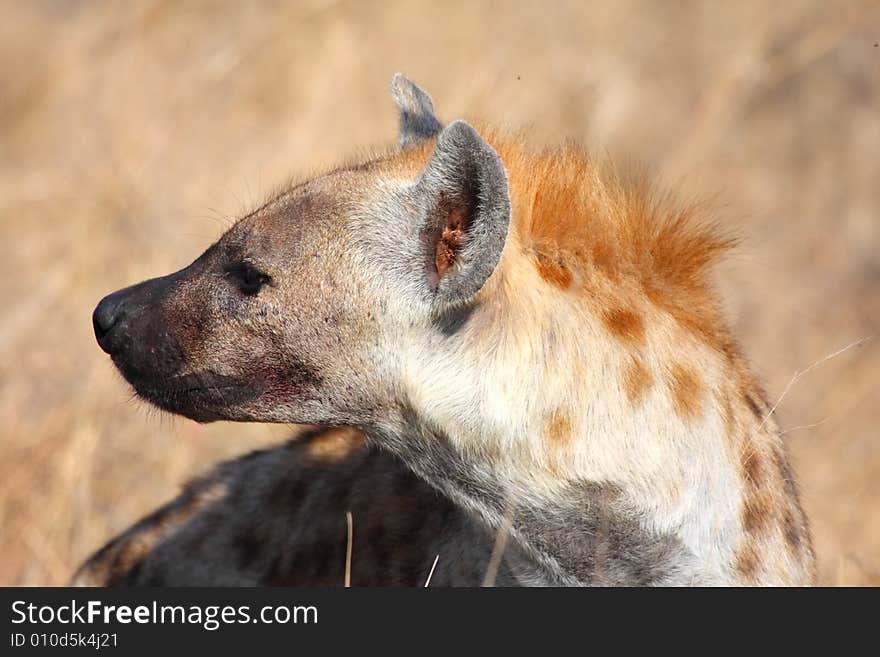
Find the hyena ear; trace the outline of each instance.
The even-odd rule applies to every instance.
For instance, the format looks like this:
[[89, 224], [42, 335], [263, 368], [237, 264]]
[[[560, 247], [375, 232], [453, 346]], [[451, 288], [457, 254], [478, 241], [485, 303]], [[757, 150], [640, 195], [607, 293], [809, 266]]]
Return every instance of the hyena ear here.
[[400, 73], [396, 73], [393, 77], [391, 86], [392, 94], [399, 111], [399, 120], [400, 128], [399, 141], [401, 146], [405, 148], [416, 145], [425, 140], [436, 136], [442, 131], [442, 126], [434, 114], [433, 104], [430, 95]]
[[443, 130], [432, 154], [416, 186], [423, 213], [422, 236], [426, 250], [428, 287], [433, 292], [435, 308], [440, 311], [468, 303], [479, 292], [498, 264], [508, 233], [511, 211], [507, 174], [500, 158], [493, 148], [465, 121], [456, 121]]

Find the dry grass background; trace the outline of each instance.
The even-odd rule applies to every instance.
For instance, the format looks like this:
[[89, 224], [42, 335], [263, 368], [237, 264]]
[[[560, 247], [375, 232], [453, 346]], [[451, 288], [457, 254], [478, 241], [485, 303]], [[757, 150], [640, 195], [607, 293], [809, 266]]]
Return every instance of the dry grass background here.
[[783, 426], [822, 424], [789, 434], [806, 503], [813, 522], [822, 584], [880, 584], [880, 447], [878, 423], [880, 368], [880, 6], [875, 2], [502, 2], [98, 2], [8, 1], [0, 3], [0, 416], [0, 584], [61, 584], [87, 552], [171, 495], [185, 479], [216, 461], [283, 438], [289, 428], [219, 424], [205, 427], [151, 413], [134, 400], [92, 338], [89, 313], [106, 292], [187, 264], [238, 214], [292, 174], [303, 175], [394, 137], [395, 120], [387, 89], [392, 71], [403, 70], [432, 91], [442, 117], [494, 117], [547, 143], [571, 137], [622, 158], [641, 161], [688, 192], [716, 194], [722, 218], [747, 236], [746, 246], [725, 270], [721, 283], [744, 346], [775, 399], [795, 372], [860, 337], [878, 338], [821, 365], [797, 382], [779, 407]]

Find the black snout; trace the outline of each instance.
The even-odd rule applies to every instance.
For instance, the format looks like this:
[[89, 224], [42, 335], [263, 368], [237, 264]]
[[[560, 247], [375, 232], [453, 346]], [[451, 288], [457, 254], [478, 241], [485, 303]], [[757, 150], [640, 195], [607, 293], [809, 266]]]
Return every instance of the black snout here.
[[114, 328], [119, 325], [125, 313], [125, 305], [126, 289], [115, 292], [102, 299], [94, 310], [92, 318], [95, 335], [99, 345], [107, 354], [112, 354], [114, 345]]

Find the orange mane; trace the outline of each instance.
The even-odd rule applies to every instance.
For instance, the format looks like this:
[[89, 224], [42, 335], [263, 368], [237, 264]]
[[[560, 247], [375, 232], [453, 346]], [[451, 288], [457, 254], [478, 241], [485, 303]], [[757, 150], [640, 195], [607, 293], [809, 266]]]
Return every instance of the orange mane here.
[[[653, 305], [671, 314], [681, 325], [721, 349], [727, 349], [728, 337], [723, 331], [709, 276], [711, 267], [737, 243], [735, 239], [723, 233], [699, 203], [680, 203], [669, 194], [659, 192], [642, 176], [625, 176], [608, 164], [593, 162], [581, 148], [573, 145], [538, 150], [528, 145], [524, 138], [481, 125], [479, 132], [495, 148], [507, 168], [513, 211], [512, 233], [543, 279], [561, 289], [573, 289], [576, 284], [584, 295], [604, 300], [610, 328], [623, 337], [637, 338], [641, 330], [639, 315], [624, 310], [640, 297], [648, 299]], [[420, 146], [401, 152], [384, 163], [413, 174], [423, 167], [436, 143], [432, 139]]]

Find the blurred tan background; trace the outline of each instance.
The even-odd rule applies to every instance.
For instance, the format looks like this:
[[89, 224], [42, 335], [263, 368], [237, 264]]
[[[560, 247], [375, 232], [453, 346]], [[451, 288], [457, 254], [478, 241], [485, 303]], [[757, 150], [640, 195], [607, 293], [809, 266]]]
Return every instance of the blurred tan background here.
[[797, 372], [860, 338], [875, 338], [820, 365], [794, 383], [779, 406], [813, 525], [823, 584], [880, 584], [880, 100], [880, 3], [874, 2], [473, 2], [97, 2], [8, 0], [0, 3], [0, 566], [0, 584], [62, 584], [89, 551], [176, 492], [184, 480], [224, 458], [285, 438], [290, 428], [221, 424], [201, 426], [152, 412], [132, 396], [94, 341], [89, 316], [98, 299], [116, 288], [184, 266], [213, 241], [230, 221], [292, 175], [302, 176], [394, 139], [396, 126], [388, 89], [391, 73], [401, 69], [432, 92], [441, 118], [480, 117], [531, 131], [538, 143], [574, 138], [618, 158], [643, 162], [666, 181], [715, 199], [721, 218], [745, 235], [746, 244], [719, 277], [733, 322], [773, 402]]

